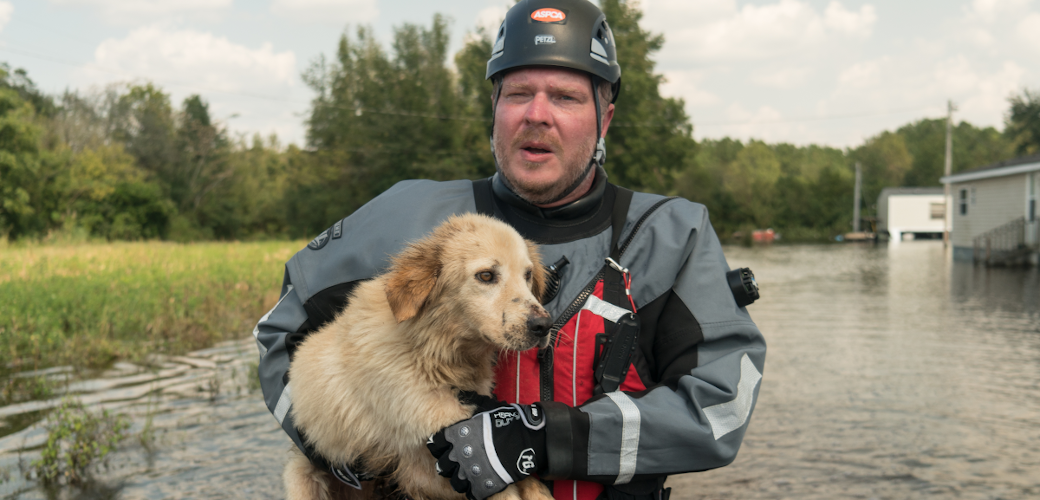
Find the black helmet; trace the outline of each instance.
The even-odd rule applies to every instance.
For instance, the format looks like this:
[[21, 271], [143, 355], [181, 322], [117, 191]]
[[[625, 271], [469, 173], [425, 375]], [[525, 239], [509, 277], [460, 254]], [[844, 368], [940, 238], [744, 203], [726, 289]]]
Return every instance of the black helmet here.
[[594, 4], [586, 0], [521, 0], [510, 9], [497, 33], [491, 56], [487, 64], [486, 78], [490, 79], [506, 70], [526, 66], [557, 66], [583, 71], [613, 85], [613, 103], [618, 94], [621, 72], [617, 59], [615, 42], [604, 13]]

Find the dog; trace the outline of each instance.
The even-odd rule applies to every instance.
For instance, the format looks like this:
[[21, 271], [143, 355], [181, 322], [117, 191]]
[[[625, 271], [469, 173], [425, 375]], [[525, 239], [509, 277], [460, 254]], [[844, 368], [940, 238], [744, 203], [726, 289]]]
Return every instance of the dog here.
[[[444, 427], [473, 416], [475, 406], [459, 402], [459, 391], [470, 391], [486, 396], [492, 395], [494, 363], [502, 350], [521, 351], [547, 345], [551, 318], [539, 302], [546, 282], [537, 247], [501, 221], [483, 215], [469, 214], [452, 217], [392, 258], [387, 272], [356, 287], [345, 310], [298, 346], [288, 374], [293, 386], [292, 421], [319, 454], [337, 464], [352, 464], [360, 460], [368, 470], [389, 472], [386, 484], [397, 484], [392, 492], [367, 481], [361, 491], [348, 487], [315, 466], [293, 446], [282, 477], [288, 499], [375, 498], [390, 494], [421, 500], [464, 500], [435, 469], [435, 460], [426, 447], [427, 438]], [[492, 500], [551, 500], [551, 492], [536, 478], [528, 478], [493, 496]]]

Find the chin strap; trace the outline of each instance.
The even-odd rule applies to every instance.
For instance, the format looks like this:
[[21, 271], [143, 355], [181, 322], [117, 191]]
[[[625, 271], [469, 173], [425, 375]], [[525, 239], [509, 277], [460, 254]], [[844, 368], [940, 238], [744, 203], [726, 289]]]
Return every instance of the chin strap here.
[[601, 167], [605, 164], [606, 154], [606, 149], [605, 140], [602, 136], [602, 113], [600, 101], [598, 93], [598, 84], [602, 81], [599, 77], [590, 75], [590, 79], [592, 86], [592, 93], [595, 105], [597, 128], [596, 134], [597, 142], [596, 149], [590, 162], [590, 166], [593, 163]]

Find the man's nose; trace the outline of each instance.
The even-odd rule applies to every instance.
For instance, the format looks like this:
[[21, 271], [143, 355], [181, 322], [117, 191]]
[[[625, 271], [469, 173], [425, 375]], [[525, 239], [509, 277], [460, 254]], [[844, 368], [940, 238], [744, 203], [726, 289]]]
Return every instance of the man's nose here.
[[525, 120], [530, 123], [535, 124], [551, 124], [552, 116], [550, 108], [551, 104], [548, 95], [542, 92], [537, 92], [528, 105], [525, 115]]

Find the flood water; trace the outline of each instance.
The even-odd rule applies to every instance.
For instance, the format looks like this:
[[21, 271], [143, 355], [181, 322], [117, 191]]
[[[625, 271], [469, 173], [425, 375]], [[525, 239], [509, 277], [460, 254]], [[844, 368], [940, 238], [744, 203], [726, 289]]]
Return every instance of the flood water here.
[[[729, 467], [670, 478], [673, 500], [728, 498], [948, 498], [993, 499], [1040, 498], [1040, 277], [1036, 270], [986, 269], [948, 262], [940, 242], [909, 242], [890, 247], [882, 245], [731, 247], [725, 250], [731, 267], [752, 267], [761, 286], [763, 299], [748, 308], [768, 340], [769, 348], [760, 396], [738, 459]], [[46, 436], [39, 421], [58, 398], [0, 407], [0, 481], [6, 468], [11, 479], [0, 485], [0, 496], [31, 498], [281, 498], [280, 470], [289, 442], [265, 407], [247, 372], [255, 368], [256, 352], [251, 337], [181, 357], [157, 359], [150, 369], [122, 363], [105, 372], [78, 376], [68, 388], [92, 408], [104, 407], [131, 415], [138, 434], [150, 416], [156, 437], [145, 446], [135, 437], [114, 453], [92, 487], [48, 492], [23, 479], [18, 466], [34, 459]], [[57, 379], [68, 375], [58, 368], [46, 375]]]

